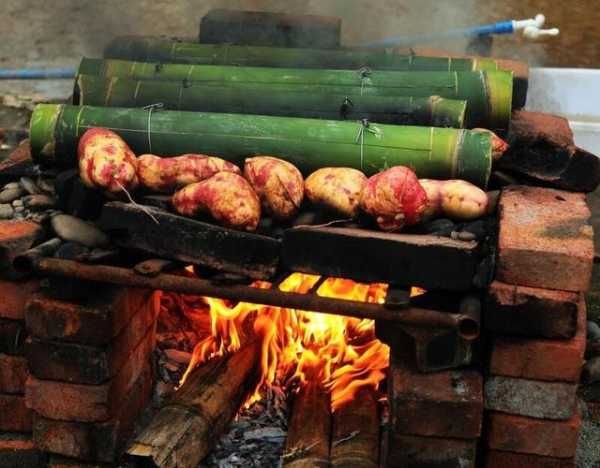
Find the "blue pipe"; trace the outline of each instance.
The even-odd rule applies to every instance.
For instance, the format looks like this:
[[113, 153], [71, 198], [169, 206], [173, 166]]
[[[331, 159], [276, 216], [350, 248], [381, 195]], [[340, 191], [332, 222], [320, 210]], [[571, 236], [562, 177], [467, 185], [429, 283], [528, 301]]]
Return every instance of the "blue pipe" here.
[[17, 80], [38, 79], [71, 79], [75, 77], [76, 73], [76, 69], [72, 68], [24, 68], [22, 69], [0, 69], [0, 79], [13, 79]]
[[512, 21], [506, 21], [486, 25], [457, 29], [436, 33], [411, 36], [395, 36], [376, 41], [370, 42], [363, 45], [363, 47], [390, 47], [402, 45], [411, 45], [440, 39], [444, 39], [460, 37], [472, 37], [496, 34], [512, 34], [514, 30]]

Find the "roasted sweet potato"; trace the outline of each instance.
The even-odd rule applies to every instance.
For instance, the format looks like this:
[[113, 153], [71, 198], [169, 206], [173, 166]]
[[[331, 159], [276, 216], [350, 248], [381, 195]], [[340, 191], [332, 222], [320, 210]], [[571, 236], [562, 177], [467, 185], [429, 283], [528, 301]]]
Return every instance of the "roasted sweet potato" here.
[[425, 191], [427, 196], [427, 203], [422, 215], [422, 221], [438, 217], [442, 213], [441, 204], [441, 187], [444, 182], [439, 180], [427, 179], [419, 179], [419, 182]]
[[386, 231], [397, 231], [406, 225], [412, 225], [418, 223], [422, 218], [423, 214], [427, 207], [427, 195], [425, 190], [420, 184], [413, 170], [403, 166], [396, 166], [369, 178], [360, 200], [360, 206], [365, 212], [374, 217], [379, 227]]
[[103, 189], [110, 193], [116, 193], [124, 190], [134, 190], [138, 184], [136, 156], [121, 137], [110, 130], [103, 128], [91, 128], [82, 135], [78, 143], [78, 156], [80, 176], [84, 184], [89, 187]]
[[312, 173], [305, 181], [305, 193], [308, 199], [314, 204], [323, 206], [335, 212], [347, 217], [356, 217], [359, 212], [359, 207], [361, 194], [367, 182], [367, 177], [361, 172], [355, 169], [349, 168], [322, 168]]
[[242, 176], [229, 172], [220, 172], [215, 175], [203, 181], [191, 184], [176, 192], [172, 198], [172, 203], [175, 209], [179, 214], [190, 217], [196, 216], [202, 213], [208, 213], [218, 222], [228, 227], [241, 230], [255, 231], [260, 218], [260, 200], [250, 185]]
[[177, 157], [163, 158], [149, 154], [144, 154], [138, 158], [138, 174], [141, 184], [148, 189], [156, 192], [171, 193], [184, 186], [207, 179], [219, 172], [229, 172], [240, 174], [240, 169], [235, 165], [220, 158], [198, 154], [185, 154]]
[[302, 203], [304, 196], [304, 183], [302, 175], [298, 169], [289, 162], [271, 156], [257, 156], [245, 160], [244, 175], [260, 198], [263, 209], [275, 218], [286, 221], [296, 215]]
[[441, 198], [441, 207], [443, 214], [449, 218], [460, 220], [469, 220], [478, 218], [486, 214], [488, 205], [488, 197], [485, 191], [474, 185], [464, 180], [449, 180], [442, 182], [440, 190]]

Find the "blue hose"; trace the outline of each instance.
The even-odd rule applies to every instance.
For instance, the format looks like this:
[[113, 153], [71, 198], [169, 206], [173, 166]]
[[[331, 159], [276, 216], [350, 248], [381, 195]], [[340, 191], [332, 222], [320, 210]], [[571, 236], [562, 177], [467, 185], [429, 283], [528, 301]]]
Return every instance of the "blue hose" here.
[[13, 79], [17, 80], [40, 79], [73, 79], [76, 74], [76, 69], [72, 68], [41, 68], [5, 69], [0, 69], [0, 79]]

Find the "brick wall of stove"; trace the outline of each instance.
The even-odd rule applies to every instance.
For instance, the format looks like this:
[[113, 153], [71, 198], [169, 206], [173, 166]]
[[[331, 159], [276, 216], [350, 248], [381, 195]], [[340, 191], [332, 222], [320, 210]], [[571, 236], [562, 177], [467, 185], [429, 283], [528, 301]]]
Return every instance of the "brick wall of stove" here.
[[10, 260], [17, 254], [29, 248], [40, 235], [40, 225], [23, 221], [0, 221], [0, 261], [2, 276], [0, 280], [0, 415], [0, 467], [62, 465], [82, 466], [83, 462], [111, 464], [115, 460], [139, 415], [151, 398], [152, 380], [151, 356], [155, 341], [155, 329], [158, 306], [156, 295], [149, 291], [122, 287], [98, 285], [92, 295], [83, 300], [71, 301], [56, 299], [35, 280], [20, 280], [10, 266]]

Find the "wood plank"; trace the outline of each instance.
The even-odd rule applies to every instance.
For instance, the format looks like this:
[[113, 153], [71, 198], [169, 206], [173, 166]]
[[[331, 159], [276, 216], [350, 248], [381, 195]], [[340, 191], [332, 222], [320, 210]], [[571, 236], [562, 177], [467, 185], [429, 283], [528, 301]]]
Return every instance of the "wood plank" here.
[[350, 228], [318, 227], [296, 227], [285, 231], [283, 239], [282, 264], [286, 270], [338, 277], [343, 277], [365, 282], [386, 282], [402, 286], [418, 286], [428, 289], [457, 290], [467, 290], [472, 288], [474, 278], [480, 259], [480, 251], [477, 241], [465, 242], [437, 236], [423, 235], [396, 234]]
[[159, 221], [158, 226], [139, 206], [118, 202], [105, 203], [100, 220], [100, 227], [112, 234], [112, 238], [119, 246], [142, 251], [151, 255], [205, 266], [219, 270], [243, 275], [256, 279], [266, 279], [274, 274], [279, 260], [280, 244], [278, 240], [260, 235], [242, 232], [172, 214], [153, 207], [144, 207]]

